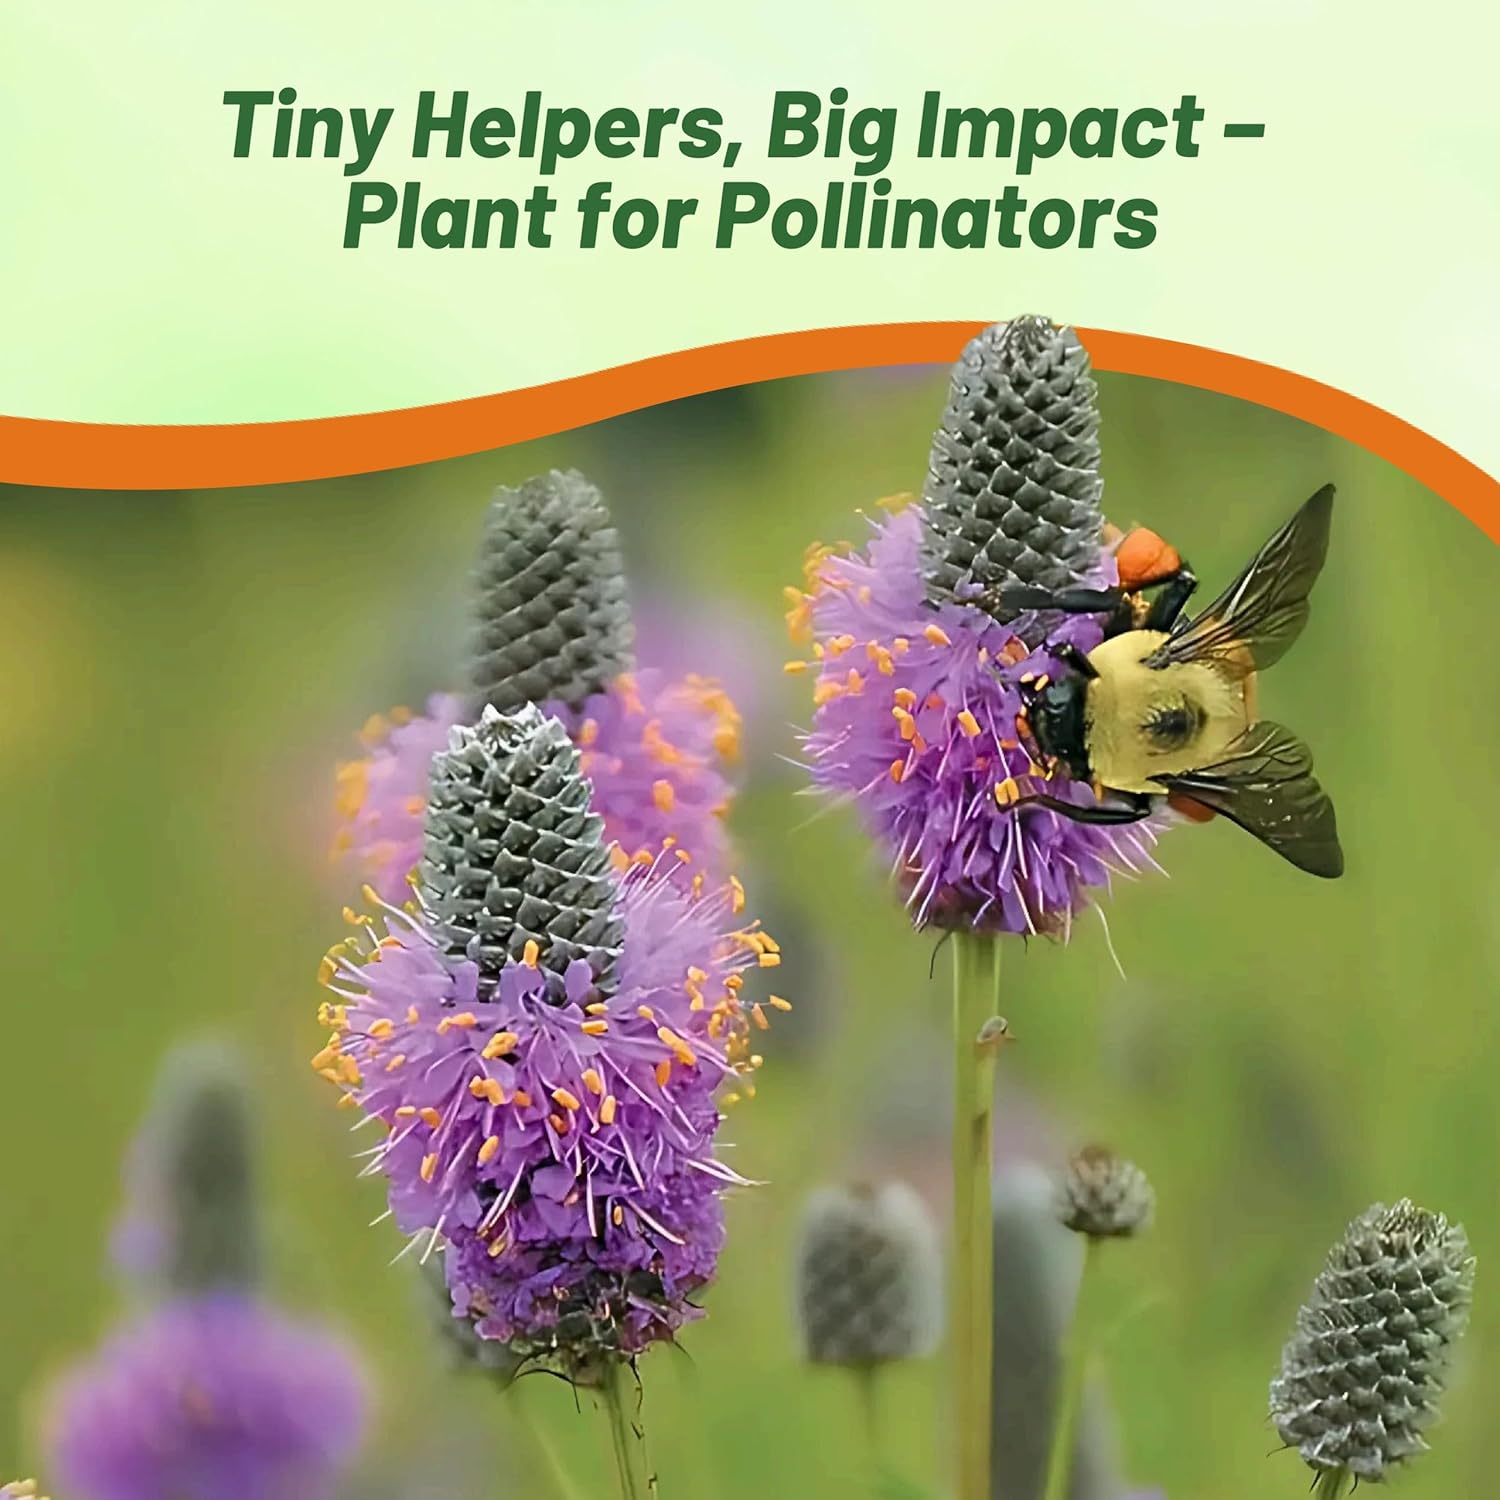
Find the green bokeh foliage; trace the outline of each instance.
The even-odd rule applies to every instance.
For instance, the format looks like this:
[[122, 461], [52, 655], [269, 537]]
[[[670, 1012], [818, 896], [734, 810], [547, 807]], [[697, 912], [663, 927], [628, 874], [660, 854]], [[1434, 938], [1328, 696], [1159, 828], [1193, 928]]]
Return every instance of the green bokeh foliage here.
[[[710, 1318], [644, 1364], [652, 1450], [668, 1497], [854, 1493], [863, 1474], [858, 1396], [835, 1372], [800, 1369], [788, 1320], [790, 1247], [804, 1190], [854, 1167], [904, 1173], [940, 1205], [945, 1193], [947, 954], [928, 981], [933, 939], [909, 932], [847, 810], [823, 816], [798, 791], [791, 722], [806, 722], [806, 682], [781, 677], [780, 596], [808, 540], [860, 536], [856, 508], [920, 483], [944, 380], [936, 370], [805, 378], [687, 402], [521, 447], [395, 473], [260, 490], [123, 496], [0, 489], [0, 988], [6, 1015], [0, 1158], [0, 1452], [38, 1463], [34, 1394], [51, 1368], [98, 1335], [118, 1306], [103, 1266], [121, 1159], [164, 1049], [181, 1034], [212, 1029], [243, 1044], [265, 1120], [270, 1261], [287, 1301], [331, 1315], [364, 1339], [386, 1392], [371, 1465], [392, 1473], [450, 1450], [484, 1477], [472, 1494], [506, 1494], [514, 1449], [496, 1396], [444, 1373], [394, 1253], [377, 1183], [355, 1183], [348, 1124], [305, 1061], [319, 1043], [314, 970], [352, 886], [326, 865], [332, 767], [367, 712], [457, 683], [465, 575], [489, 490], [551, 465], [583, 468], [614, 502], [639, 594], [693, 608], [729, 601], [762, 663], [763, 705], [749, 732], [753, 780], [734, 817], [752, 897], [778, 909], [783, 944], [810, 947], [781, 1059], [773, 1035], [760, 1099], [731, 1119], [735, 1165], [769, 1185], [738, 1197]], [[1124, 1308], [1109, 1365], [1129, 1473], [1184, 1500], [1301, 1495], [1306, 1480], [1264, 1420], [1265, 1388], [1297, 1303], [1343, 1222], [1372, 1200], [1407, 1194], [1466, 1222], [1481, 1260], [1475, 1318], [1448, 1416], [1402, 1491], [1410, 1498], [1484, 1493], [1499, 1463], [1499, 1301], [1487, 1262], [1497, 1238], [1497, 861], [1492, 768], [1500, 675], [1490, 639], [1500, 554], [1448, 505], [1369, 453], [1273, 412], [1163, 383], [1102, 377], [1107, 510], [1172, 535], [1213, 588], [1320, 482], [1341, 489], [1332, 552], [1306, 638], [1264, 684], [1265, 709], [1304, 733], [1338, 802], [1350, 873], [1335, 886], [1309, 881], [1224, 824], [1173, 832], [1160, 848], [1169, 875], [1122, 885], [1106, 908], [1121, 978], [1095, 916], [1081, 921], [1071, 948], [1012, 945], [1005, 1007], [1019, 1041], [1002, 1059], [1006, 1119], [1057, 1149], [1102, 1137], [1148, 1168], [1159, 1194], [1156, 1229], [1108, 1260]], [[932, 1484], [941, 1457], [942, 1367], [938, 1360], [892, 1375], [885, 1408], [890, 1454], [910, 1478]], [[540, 1382], [526, 1393], [593, 1494], [607, 1483], [602, 1426], [576, 1417], [569, 1392]]]

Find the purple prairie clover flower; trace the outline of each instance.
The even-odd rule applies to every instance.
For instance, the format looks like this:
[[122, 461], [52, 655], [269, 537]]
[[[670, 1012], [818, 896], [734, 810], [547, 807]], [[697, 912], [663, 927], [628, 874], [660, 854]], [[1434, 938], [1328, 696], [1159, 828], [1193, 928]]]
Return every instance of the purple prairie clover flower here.
[[367, 1173], [384, 1175], [396, 1227], [432, 1252], [442, 1246], [455, 1313], [526, 1360], [544, 1361], [578, 1380], [602, 1357], [631, 1357], [696, 1314], [689, 1298], [711, 1278], [722, 1239], [721, 1192], [742, 1180], [714, 1155], [721, 1104], [753, 1091], [750, 1037], [765, 1013], [741, 997], [746, 968], [779, 963], [776, 942], [742, 917], [743, 893], [736, 880], [714, 888], [676, 849], [614, 871], [576, 750], [561, 725], [530, 708], [509, 717], [488, 710], [474, 729], [457, 728], [434, 766], [426, 848], [413, 909], [383, 903], [379, 933], [370, 917], [357, 917], [355, 937], [330, 951], [321, 976], [336, 998], [322, 1009], [332, 1036], [313, 1064], [386, 1133], [368, 1154]]
[[[1114, 828], [1080, 825], [1048, 810], [1015, 806], [1029, 791], [1043, 788], [1044, 773], [1028, 752], [1018, 725], [1023, 681], [1059, 669], [1045, 647], [1033, 645], [1035, 616], [1004, 624], [966, 603], [929, 603], [923, 579], [923, 508], [912, 502], [877, 522], [865, 552], [810, 551], [805, 589], [796, 591], [789, 619], [795, 639], [812, 641], [814, 662], [787, 664], [796, 672], [815, 668], [815, 717], [805, 747], [816, 787], [854, 801], [892, 862], [916, 924], [1029, 934], [1065, 935], [1076, 912], [1117, 872], [1137, 872], [1149, 864], [1158, 821]], [[1066, 618], [1049, 637], [1088, 651], [1101, 640], [1101, 626], [1092, 616]], [[1084, 804], [1093, 791], [1056, 774], [1044, 784], [1048, 794]], [[1095, 579], [1112, 582], [1112, 562], [1103, 554]]]
[[497, 491], [488, 509], [472, 580], [473, 641], [467, 664], [470, 690], [465, 697], [435, 696], [421, 718], [403, 710], [371, 720], [363, 733], [372, 754], [339, 768], [337, 802], [341, 825], [334, 851], [351, 853], [384, 899], [400, 905], [421, 850], [423, 809], [431, 760], [455, 725], [474, 723], [485, 707], [507, 714], [531, 704], [562, 720], [586, 757], [585, 772], [595, 784], [594, 803], [619, 851], [618, 862], [651, 861], [664, 847], [684, 850], [712, 875], [723, 877], [729, 850], [723, 820], [733, 793], [727, 772], [740, 755], [741, 716], [720, 683], [706, 676], [636, 669], [634, 633], [618, 536], [599, 490], [578, 473], [555, 471]]
[[617, 864], [650, 862], [662, 849], [681, 849], [711, 877], [722, 878], [730, 855], [724, 821], [734, 792], [725, 772], [739, 757], [742, 721], [734, 703], [714, 679], [693, 675], [671, 680], [649, 669], [625, 675], [572, 711], [555, 702], [544, 707], [566, 725], [581, 753], [582, 769], [593, 785], [593, 804], [604, 819], [606, 837], [617, 846]]
[[446, 1265], [456, 1313], [529, 1357], [550, 1347], [558, 1320], [574, 1311], [597, 1335], [611, 1318], [619, 1352], [633, 1354], [695, 1314], [686, 1299], [710, 1279], [723, 1238], [720, 1193], [741, 1179], [714, 1156], [720, 1088], [759, 1063], [748, 1038], [764, 1012], [741, 1002], [742, 970], [775, 953], [764, 933], [735, 927], [736, 888], [705, 894], [682, 864], [669, 856], [624, 876], [619, 903], [625, 924], [616, 989], [603, 995], [588, 962], [575, 958], [561, 976], [547, 971], [531, 950], [483, 987], [477, 963], [447, 958], [416, 917], [387, 906], [384, 935], [363, 951], [342, 945], [324, 974], [339, 1002], [324, 1008], [333, 1036], [314, 1062], [388, 1132], [365, 1167], [387, 1177], [392, 1215], [402, 1233], [447, 1242]]
[[698, 590], [688, 591], [678, 587], [648, 591], [636, 604], [636, 635], [639, 660], [668, 678], [709, 680], [723, 690], [734, 713], [724, 729], [743, 733], [720, 735], [729, 754], [723, 759], [732, 766], [757, 757], [765, 748], [755, 727], [776, 716], [770, 709], [782, 692], [773, 639], [775, 623], [736, 600]]
[[142, 1292], [161, 1294], [200, 1294], [211, 1290], [248, 1289], [258, 1281], [260, 1251], [253, 1130], [242, 1059], [216, 1043], [200, 1042], [176, 1047], [161, 1069], [148, 1117], [127, 1151], [124, 1172], [125, 1202], [111, 1241], [115, 1265]]
[[815, 720], [805, 743], [815, 787], [859, 804], [867, 824], [889, 856], [917, 926], [1061, 936], [1113, 871], [1136, 872], [1148, 863], [1159, 821], [1114, 828], [1085, 826], [1025, 802], [1030, 793], [1087, 805], [1096, 791], [1032, 760], [1022, 722], [1023, 686], [1060, 670], [1048, 645], [1090, 650], [1103, 638], [1098, 617], [1024, 614], [1002, 620], [978, 605], [1007, 583], [1047, 588], [1113, 585], [1118, 576], [1102, 511], [1097, 395], [1086, 352], [1073, 331], [1027, 316], [987, 328], [971, 341], [952, 370], [948, 403], [933, 441], [922, 501], [900, 508], [895, 501], [864, 551], [810, 548], [805, 589], [791, 589], [793, 639], [810, 639], [814, 661], [788, 663], [789, 672], [816, 669]]
[[167, 1302], [119, 1330], [89, 1363], [66, 1375], [53, 1393], [50, 1414], [50, 1446], [55, 1477], [71, 1500], [320, 1500], [332, 1493], [357, 1447], [363, 1428], [367, 1395], [358, 1365], [341, 1344], [320, 1331], [290, 1321], [251, 1297], [228, 1293]]

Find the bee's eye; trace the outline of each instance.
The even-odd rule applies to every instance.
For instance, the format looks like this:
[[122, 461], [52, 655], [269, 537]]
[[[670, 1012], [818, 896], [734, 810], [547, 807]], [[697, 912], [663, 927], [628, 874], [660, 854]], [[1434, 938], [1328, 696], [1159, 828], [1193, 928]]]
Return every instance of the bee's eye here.
[[1202, 715], [1195, 705], [1184, 702], [1158, 707], [1151, 712], [1143, 727], [1147, 736], [1163, 748], [1177, 748], [1187, 743], [1202, 724]]

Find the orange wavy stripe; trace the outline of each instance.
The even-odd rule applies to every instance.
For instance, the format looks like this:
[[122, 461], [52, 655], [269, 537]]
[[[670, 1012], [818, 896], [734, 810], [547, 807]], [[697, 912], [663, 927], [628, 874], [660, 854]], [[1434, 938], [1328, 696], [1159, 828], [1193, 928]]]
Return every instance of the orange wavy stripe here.
[[[201, 489], [292, 482], [390, 469], [502, 447], [674, 399], [736, 385], [817, 372], [904, 363], [947, 362], [982, 323], [924, 322], [830, 328], [763, 336], [670, 353], [545, 385], [431, 406], [340, 417], [254, 424], [149, 426], [75, 423], [0, 416], [0, 480], [50, 487], [128, 490]], [[1361, 445], [1399, 467], [1452, 503], [1493, 539], [1500, 542], [1500, 483], [1450, 448], [1401, 419], [1352, 395], [1284, 369], [1196, 345], [1108, 330], [1080, 328], [1096, 367], [1200, 387], [1277, 409]]]

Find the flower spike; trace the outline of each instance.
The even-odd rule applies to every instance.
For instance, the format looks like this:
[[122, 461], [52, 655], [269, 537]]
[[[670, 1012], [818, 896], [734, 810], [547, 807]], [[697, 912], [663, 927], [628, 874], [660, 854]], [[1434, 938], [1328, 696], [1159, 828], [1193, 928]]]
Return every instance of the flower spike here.
[[821, 1189], [808, 1200], [797, 1264], [797, 1315], [804, 1356], [811, 1363], [867, 1367], [930, 1354], [940, 1334], [942, 1312], [940, 1258], [936, 1230], [921, 1199], [902, 1183]]
[[1318, 1475], [1317, 1485], [1327, 1494], [1337, 1494], [1348, 1479], [1378, 1482], [1428, 1447], [1423, 1433], [1436, 1420], [1454, 1346], [1467, 1328], [1475, 1263], [1463, 1228], [1404, 1199], [1390, 1207], [1377, 1203], [1353, 1221], [1328, 1255], [1283, 1352], [1280, 1372], [1270, 1387], [1270, 1413], [1279, 1435]]
[[1024, 584], [1054, 589], [1081, 582], [1097, 571], [1102, 527], [1098, 404], [1088, 356], [1073, 329], [1056, 327], [1044, 318], [1027, 316], [989, 327], [971, 341], [953, 370], [949, 403], [934, 439], [923, 500], [925, 513], [924, 568], [930, 599], [948, 603], [1003, 583]]
[[554, 699], [571, 710], [633, 668], [633, 634], [618, 534], [598, 489], [576, 471], [552, 472], [495, 492], [486, 521], [474, 580], [477, 621], [471, 672], [477, 704], [504, 712]]
[[618, 883], [604, 838], [603, 820], [590, 806], [590, 785], [581, 771], [579, 753], [561, 724], [528, 704], [509, 716], [486, 707], [474, 728], [454, 727], [446, 749], [433, 757], [423, 860], [417, 890], [434, 919], [434, 931], [449, 953], [473, 961], [486, 981], [493, 980], [508, 963], [531, 962], [562, 978], [574, 959], [589, 961], [597, 981], [607, 980], [619, 955], [622, 933], [617, 907]]

